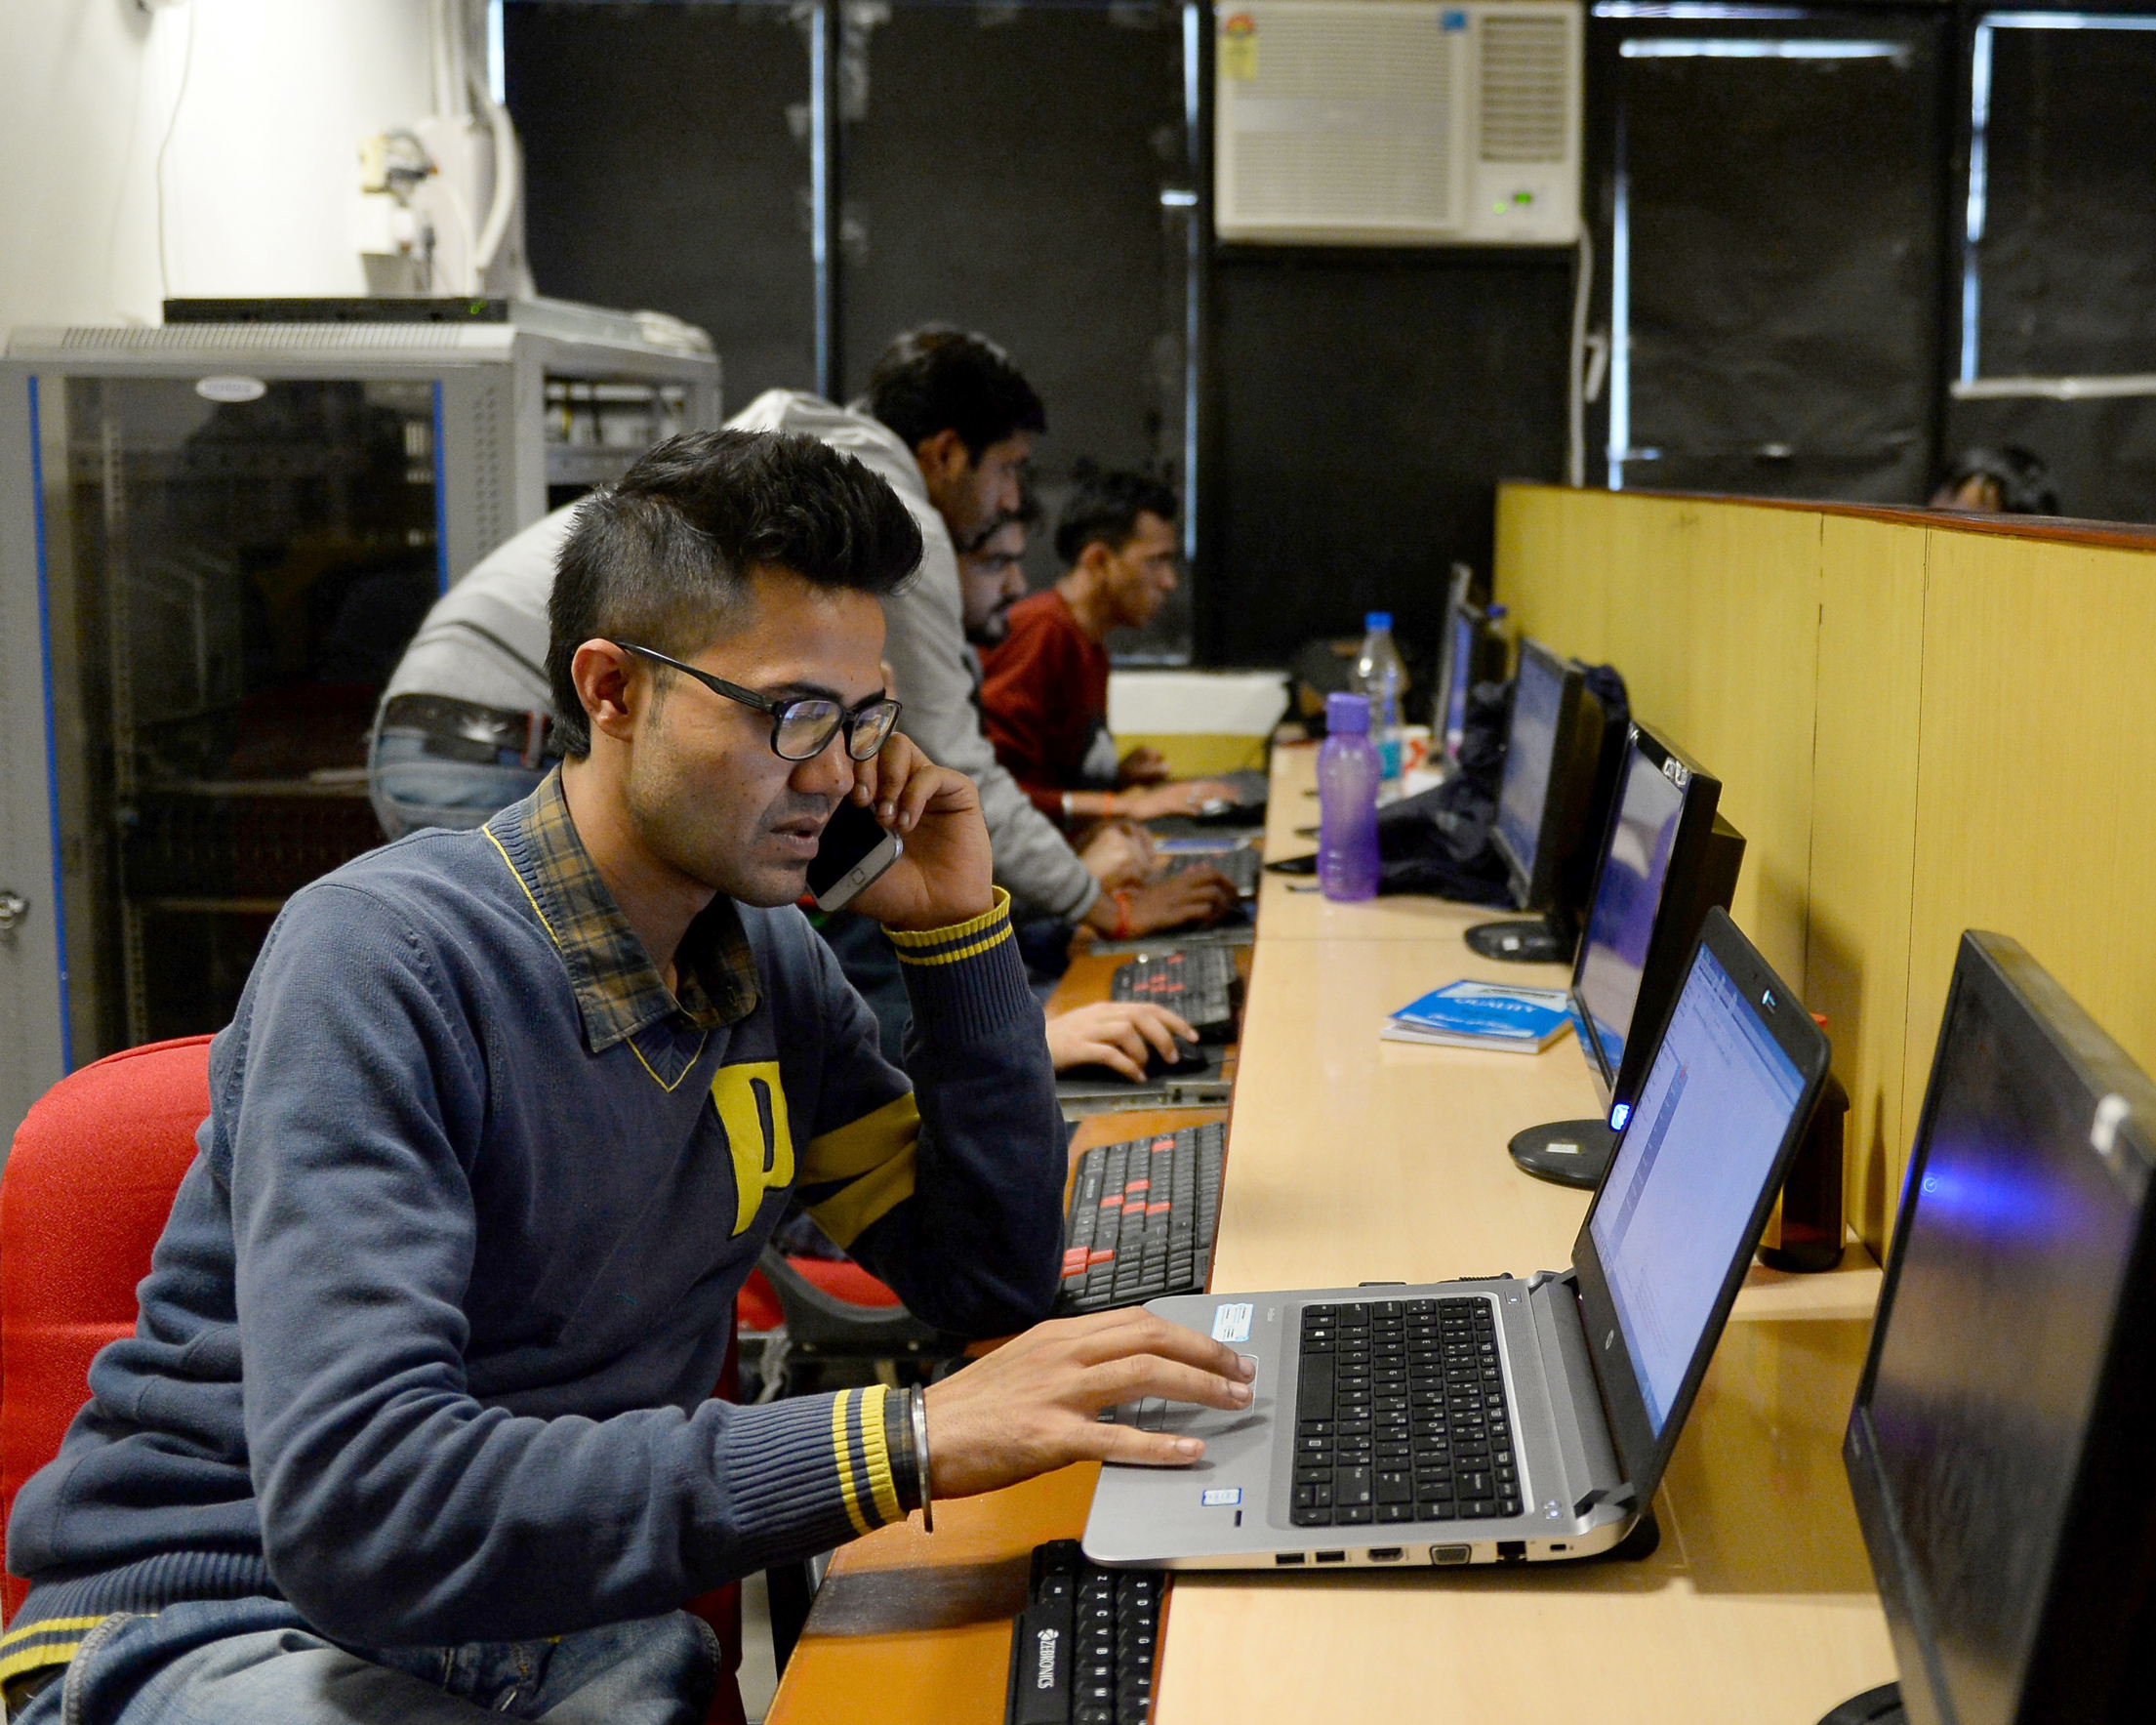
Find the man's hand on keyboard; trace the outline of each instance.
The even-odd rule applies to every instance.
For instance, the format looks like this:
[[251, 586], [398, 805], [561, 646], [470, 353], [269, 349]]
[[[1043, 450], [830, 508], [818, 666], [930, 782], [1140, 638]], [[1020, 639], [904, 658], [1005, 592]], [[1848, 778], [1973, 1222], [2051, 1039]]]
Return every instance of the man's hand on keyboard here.
[[[1187, 925], [1212, 924], [1240, 904], [1235, 884], [1213, 869], [1200, 866], [1154, 882], [1125, 895], [1129, 914], [1126, 934], [1143, 935]], [[1105, 892], [1088, 914], [1087, 921], [1104, 932], [1114, 933], [1119, 926], [1119, 905]]]
[[1196, 1044], [1199, 1033], [1179, 1014], [1151, 1003], [1111, 1001], [1080, 1006], [1047, 1019], [1047, 1038], [1055, 1069], [1060, 1072], [1081, 1065], [1104, 1065], [1133, 1082], [1143, 1082], [1150, 1047], [1171, 1064], [1179, 1058], [1177, 1043]]
[[1117, 795], [1117, 812], [1141, 820], [1172, 816], [1187, 816], [1201, 813], [1208, 802], [1235, 801], [1234, 787], [1219, 780], [1187, 780], [1154, 785]]
[[1085, 1459], [1170, 1466], [1188, 1463], [1203, 1454], [1201, 1440], [1098, 1422], [1102, 1410], [1153, 1397], [1233, 1411], [1249, 1407], [1254, 1364], [1203, 1335], [1136, 1308], [1040, 1324], [926, 1391], [933, 1497], [961, 1497], [991, 1491]]

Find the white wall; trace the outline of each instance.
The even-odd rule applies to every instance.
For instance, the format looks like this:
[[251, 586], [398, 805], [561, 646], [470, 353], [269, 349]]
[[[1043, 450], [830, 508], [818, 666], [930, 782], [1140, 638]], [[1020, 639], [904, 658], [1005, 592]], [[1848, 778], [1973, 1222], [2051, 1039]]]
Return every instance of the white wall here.
[[[144, 14], [136, 0], [0, 0], [0, 331], [12, 325], [155, 320], [164, 296], [362, 294], [365, 281], [351, 231], [359, 138], [391, 122], [418, 119], [435, 108], [428, 0], [185, 0]], [[157, 155], [170, 128], [164, 170], [164, 264], [160, 266]]]

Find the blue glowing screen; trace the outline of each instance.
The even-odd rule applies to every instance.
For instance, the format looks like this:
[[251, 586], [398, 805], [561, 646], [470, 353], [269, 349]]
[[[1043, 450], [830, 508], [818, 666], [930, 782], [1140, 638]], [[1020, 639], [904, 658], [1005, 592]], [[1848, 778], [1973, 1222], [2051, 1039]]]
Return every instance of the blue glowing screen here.
[[1937, 1101], [1927, 1137], [1911, 1153], [1916, 1202], [1895, 1248], [1901, 1259], [1869, 1407], [1877, 1453], [1913, 1572], [1905, 1576], [1935, 1634], [1939, 1668], [1961, 1725], [2014, 1719], [2137, 1221], [2136, 1203], [2090, 1141], [2095, 1098], [2059, 1062], [2015, 1055], [2029, 1040], [2002, 1038], [1984, 995], [1959, 987], [1932, 1082]]
[[1577, 986], [1598, 1050], [1613, 1082], [1623, 1057], [1682, 813], [1684, 795], [1636, 746], [1628, 752], [1624, 784], [1590, 912]]

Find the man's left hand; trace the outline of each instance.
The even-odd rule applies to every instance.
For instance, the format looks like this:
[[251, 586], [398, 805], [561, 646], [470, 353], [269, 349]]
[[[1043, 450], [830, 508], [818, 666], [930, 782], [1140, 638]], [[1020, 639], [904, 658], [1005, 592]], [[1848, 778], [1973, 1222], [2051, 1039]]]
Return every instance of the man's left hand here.
[[984, 914], [993, 907], [992, 851], [976, 787], [965, 775], [934, 764], [910, 738], [895, 732], [873, 760], [855, 763], [854, 802], [872, 808], [880, 826], [903, 839], [904, 853], [881, 877], [858, 893], [848, 906], [890, 928], [922, 932], [958, 924]]

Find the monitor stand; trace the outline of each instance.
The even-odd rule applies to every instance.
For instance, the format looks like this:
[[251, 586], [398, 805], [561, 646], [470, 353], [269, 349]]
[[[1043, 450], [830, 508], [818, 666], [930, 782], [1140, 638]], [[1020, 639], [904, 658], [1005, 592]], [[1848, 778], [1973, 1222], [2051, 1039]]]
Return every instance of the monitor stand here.
[[1513, 1160], [1525, 1171], [1541, 1179], [1575, 1188], [1591, 1190], [1599, 1186], [1607, 1170], [1618, 1135], [1605, 1120], [1592, 1118], [1552, 1123], [1525, 1129], [1511, 1138], [1508, 1148]]
[[1554, 925], [1549, 918], [1534, 918], [1486, 923], [1468, 927], [1464, 937], [1471, 949], [1480, 956], [1495, 961], [1521, 963], [1570, 963], [1575, 942]]
[[1906, 1715], [1897, 1685], [1890, 1683], [1865, 1692], [1842, 1704], [1823, 1716], [1818, 1725], [1906, 1725]]

